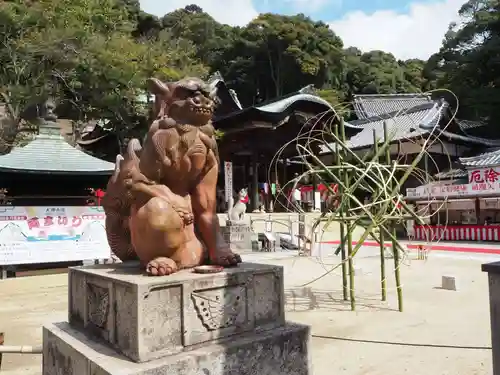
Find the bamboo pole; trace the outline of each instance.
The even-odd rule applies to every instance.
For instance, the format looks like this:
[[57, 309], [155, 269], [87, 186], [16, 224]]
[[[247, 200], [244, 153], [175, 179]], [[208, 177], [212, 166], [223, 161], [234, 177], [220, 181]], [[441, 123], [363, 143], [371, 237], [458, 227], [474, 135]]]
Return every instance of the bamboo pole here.
[[[384, 234], [383, 230], [379, 227], [379, 237], [380, 259], [380, 272], [381, 294], [381, 300], [385, 302], [387, 298], [386, 283], [385, 258], [385, 251]], [[376, 131], [377, 130], [373, 129], [374, 152], [377, 156], [378, 154], [378, 140], [376, 135]], [[377, 196], [379, 192], [377, 188]], [[377, 157], [377, 162], [378, 160], [378, 155]]]
[[[340, 244], [342, 277], [342, 282], [343, 300], [346, 301], [348, 300], [348, 289], [347, 268], [346, 259], [345, 236], [345, 224], [343, 212], [341, 207], [340, 214], [340, 218], [339, 222], [340, 228]], [[335, 154], [336, 158], [335, 157], [336, 166], [340, 167], [342, 163], [340, 153], [340, 147], [337, 146], [335, 149], [336, 150]], [[338, 193], [340, 197], [342, 197], [343, 189], [338, 183]], [[338, 139], [339, 136], [339, 129], [338, 125], [335, 125], [335, 134]], [[340, 173], [342, 173], [342, 169], [338, 168], [340, 180]]]
[[[352, 215], [348, 217], [344, 217], [343, 219], [337, 218], [330, 218], [318, 219], [321, 221], [355, 221], [366, 220], [370, 220], [373, 218], [367, 215]], [[386, 215], [378, 216], [378, 217], [383, 219], [384, 220], [400, 220], [404, 219], [409, 220], [413, 220], [414, 218], [415, 217], [409, 215], [407, 216], [398, 216]]]
[[[349, 171], [358, 169], [360, 167], [354, 166], [340, 166], [334, 165], [336, 166], [327, 166], [328, 171], [329, 170], [335, 170], [339, 169], [344, 170], [349, 170]], [[411, 167], [411, 165], [402, 164], [398, 164], [395, 169], [400, 169], [405, 170]], [[325, 170], [321, 169], [312, 169], [312, 172], [317, 173], [327, 173]]]
[[[349, 279], [349, 293], [351, 309], [354, 312], [356, 305], [354, 283], [353, 250], [352, 238], [353, 224], [350, 220], [345, 223], [347, 234], [347, 255], [348, 259]], [[350, 178], [348, 169], [343, 171], [344, 183], [345, 188], [348, 192], [350, 189]], [[340, 126], [340, 138], [344, 145], [346, 141], [345, 128], [344, 124], [343, 119], [341, 119]], [[341, 210], [346, 209], [345, 215], [347, 216], [351, 213], [349, 212], [350, 206], [350, 197], [345, 202], [345, 209], [343, 204]]]
[[[394, 269], [397, 292], [399, 312], [403, 312], [403, 304], [402, 291], [400, 277], [399, 250], [396, 238], [396, 230], [394, 221], [390, 221], [392, 229], [392, 246], [394, 263], [395, 269]], [[386, 148], [386, 162], [387, 166], [391, 165], [390, 148]], [[384, 140], [387, 141], [388, 137], [388, 127], [387, 122], [384, 121]], [[391, 191], [394, 185], [392, 179], [388, 181], [388, 186]]]

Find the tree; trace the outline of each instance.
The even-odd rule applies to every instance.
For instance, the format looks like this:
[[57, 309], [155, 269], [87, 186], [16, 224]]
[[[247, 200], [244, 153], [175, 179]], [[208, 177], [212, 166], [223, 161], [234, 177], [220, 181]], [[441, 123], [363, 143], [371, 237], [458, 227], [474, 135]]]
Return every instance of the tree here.
[[364, 53], [352, 47], [344, 51], [346, 59], [345, 89], [350, 97], [354, 94], [382, 94], [416, 92], [420, 92], [422, 88], [420, 78], [422, 69], [419, 60], [397, 61], [393, 55], [382, 51], [372, 51]]
[[321, 22], [315, 22], [301, 14], [294, 16], [287, 16], [272, 14], [262, 14], [243, 28], [235, 31], [234, 43], [227, 48], [219, 60], [212, 68], [221, 71], [228, 80], [235, 88], [244, 103], [252, 104], [257, 91], [266, 99], [278, 97], [297, 90], [312, 83], [319, 88], [339, 87], [338, 78], [342, 69], [342, 42], [327, 25]]
[[230, 26], [219, 23], [206, 13], [198, 5], [189, 5], [184, 8], [178, 9], [163, 16], [161, 20], [162, 29], [168, 31], [173, 37], [190, 41], [196, 47], [196, 57], [202, 62], [208, 66], [213, 65], [219, 58], [225, 47], [233, 41], [235, 33], [237, 29]]
[[460, 116], [472, 119], [486, 120], [492, 125], [497, 123], [500, 119], [500, 93], [498, 88], [500, 84], [500, 3], [495, 0], [469, 0], [458, 11], [463, 20], [460, 26], [452, 24], [444, 39], [442, 49], [429, 59], [425, 71], [435, 83], [436, 87], [443, 86], [452, 90], [459, 97]]
[[1, 5], [0, 16], [4, 20], [2, 28], [2, 39], [9, 49], [4, 48], [0, 54], [3, 70], [0, 74], [1, 91], [6, 103], [20, 109], [35, 96], [52, 96], [57, 100], [59, 116], [76, 120], [109, 119], [122, 141], [127, 137], [127, 133], [146, 121], [147, 109], [143, 100], [146, 78], [153, 75], [166, 80], [178, 79], [186, 75], [204, 75], [208, 71], [194, 59], [196, 50], [190, 41], [176, 39], [166, 32], [160, 32], [153, 40], [145, 38], [138, 40], [132, 37], [133, 31], [137, 30], [137, 24], [132, 21], [137, 18], [137, 8], [134, 1], [125, 1], [105, 0], [41, 0], [33, 3], [26, 0], [9, 2]]

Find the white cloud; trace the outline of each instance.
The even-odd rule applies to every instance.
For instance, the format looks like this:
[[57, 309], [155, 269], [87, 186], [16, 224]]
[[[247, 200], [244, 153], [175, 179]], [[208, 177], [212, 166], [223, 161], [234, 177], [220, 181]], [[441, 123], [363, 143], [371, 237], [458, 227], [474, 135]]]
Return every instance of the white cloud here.
[[410, 5], [408, 13], [397, 13], [391, 10], [383, 10], [368, 14], [358, 11], [346, 14], [341, 20], [330, 22], [331, 29], [341, 37], [346, 47], [354, 46], [363, 51], [380, 50], [393, 53], [399, 59], [416, 58], [426, 59], [439, 50], [444, 36], [451, 21], [458, 22], [460, 17], [456, 14], [465, 0], [446, 0], [421, 3], [415, 2]]
[[145, 12], [156, 15], [160, 17], [176, 9], [183, 8], [187, 5], [193, 4], [197, 5], [219, 22], [235, 26], [240, 26], [245, 25], [257, 16], [258, 14], [253, 5], [251, 0], [164, 0], [140, 0], [141, 7]]
[[[380, 50], [393, 53], [399, 59], [416, 58], [426, 59], [432, 54], [438, 51], [441, 46], [442, 40], [450, 22], [459, 20], [457, 12], [465, 0], [433, 0], [429, 1], [415, 1], [409, 5], [409, 11], [401, 14], [391, 10], [382, 10], [369, 14], [359, 11], [348, 13], [342, 19], [334, 21], [325, 20], [342, 39], [346, 47], [351, 46], [357, 47], [363, 51]], [[161, 16], [176, 9], [195, 3], [219, 22], [239, 26], [245, 25], [256, 17], [258, 13], [250, 0], [140, 0], [142, 8], [146, 12]], [[334, 1], [341, 5], [341, 0], [284, 0], [298, 12], [308, 13], [320, 8], [326, 4]], [[269, 5], [271, 0], [262, 0], [264, 5]]]
[[313, 12], [317, 11], [323, 8], [324, 6], [329, 5], [330, 7], [335, 6], [339, 8], [342, 4], [342, 0], [285, 0], [284, 2], [291, 5], [294, 11], [306, 13]]

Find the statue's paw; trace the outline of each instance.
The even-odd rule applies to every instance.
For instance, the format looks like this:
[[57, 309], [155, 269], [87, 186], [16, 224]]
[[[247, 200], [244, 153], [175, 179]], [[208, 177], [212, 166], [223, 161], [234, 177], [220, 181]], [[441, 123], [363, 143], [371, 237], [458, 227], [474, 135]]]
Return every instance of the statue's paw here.
[[215, 251], [215, 253], [211, 259], [211, 264], [226, 267], [230, 267], [235, 266], [242, 262], [241, 256], [233, 252], [229, 249], [220, 249]]
[[177, 264], [172, 259], [165, 257], [159, 257], [152, 260], [147, 264], [146, 269], [147, 274], [151, 276], [162, 276], [169, 275], [176, 272], [178, 269]]

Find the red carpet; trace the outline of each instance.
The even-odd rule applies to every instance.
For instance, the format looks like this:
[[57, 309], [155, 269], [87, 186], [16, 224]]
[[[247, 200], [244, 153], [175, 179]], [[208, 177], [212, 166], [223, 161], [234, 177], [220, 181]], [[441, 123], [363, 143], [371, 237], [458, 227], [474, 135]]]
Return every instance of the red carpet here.
[[[488, 247], [482, 247], [479, 245], [471, 245], [447, 244], [443, 242], [427, 246], [428, 250], [444, 251], [457, 252], [470, 253], [493, 254], [500, 254], [500, 245], [498, 248]], [[420, 244], [426, 246], [425, 242], [421, 242], [415, 241], [415, 244], [402, 243], [409, 249], [417, 249]], [[364, 246], [379, 247], [379, 243], [372, 241], [365, 241], [363, 244]], [[328, 244], [339, 245], [341, 241], [327, 241], [322, 243]], [[392, 247], [392, 244], [389, 243], [385, 243], [385, 247]], [[354, 240], [353, 244], [358, 244]]]

